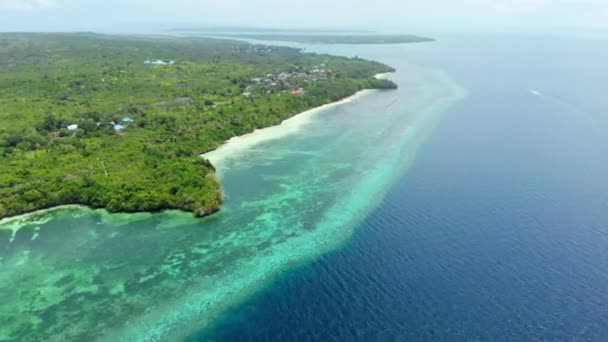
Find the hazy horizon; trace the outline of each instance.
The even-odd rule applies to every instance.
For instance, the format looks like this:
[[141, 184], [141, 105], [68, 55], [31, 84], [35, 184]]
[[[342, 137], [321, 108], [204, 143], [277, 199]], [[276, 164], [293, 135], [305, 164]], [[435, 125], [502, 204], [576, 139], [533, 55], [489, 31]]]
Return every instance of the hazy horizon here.
[[0, 31], [74, 31], [143, 32], [181, 27], [199, 27], [228, 26], [303, 29], [348, 29], [425, 34], [457, 30], [468, 31], [539, 32], [560, 32], [572, 30], [603, 31], [608, 29], [608, 2], [597, 0], [510, 0], [506, 1], [474, 0], [453, 1], [441, 0], [418, 1], [414, 0], [378, 0], [373, 2], [365, 0], [337, 0], [331, 3], [319, 0], [309, 0], [305, 2], [284, 2], [276, 0], [245, 1], [241, 0], [176, 0], [172, 2], [153, 0], [88, 0], [0, 0]]

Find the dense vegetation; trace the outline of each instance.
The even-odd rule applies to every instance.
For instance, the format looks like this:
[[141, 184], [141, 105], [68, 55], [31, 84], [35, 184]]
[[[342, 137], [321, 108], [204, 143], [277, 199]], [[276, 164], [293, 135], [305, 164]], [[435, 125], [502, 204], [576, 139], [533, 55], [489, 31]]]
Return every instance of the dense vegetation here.
[[412, 35], [391, 35], [369, 34], [360, 35], [346, 34], [335, 35], [319, 34], [307, 34], [303, 35], [297, 34], [278, 34], [258, 33], [254, 34], [248, 33], [231, 34], [221, 34], [222, 37], [231, 38], [237, 38], [261, 40], [319, 44], [393, 44], [416, 43], [433, 41], [435, 39]]
[[[393, 70], [382, 64], [363, 60], [302, 53], [296, 49], [261, 46], [226, 40], [158, 37], [119, 37], [84, 34], [0, 34], [0, 218], [63, 204], [82, 204], [115, 212], [154, 211], [168, 209], [183, 209], [203, 216], [218, 210], [223, 196], [212, 165], [198, 155], [216, 148], [230, 137], [250, 132], [254, 129], [277, 124], [298, 112], [343, 98], [365, 88], [395, 88], [393, 82], [372, 78], [375, 74]], [[279, 86], [245, 94], [244, 89], [252, 89], [253, 79], [287, 72], [305, 76], [290, 81], [289, 87], [300, 87], [306, 90], [296, 96]], [[323, 66], [324, 78], [308, 77], [318, 67]]]

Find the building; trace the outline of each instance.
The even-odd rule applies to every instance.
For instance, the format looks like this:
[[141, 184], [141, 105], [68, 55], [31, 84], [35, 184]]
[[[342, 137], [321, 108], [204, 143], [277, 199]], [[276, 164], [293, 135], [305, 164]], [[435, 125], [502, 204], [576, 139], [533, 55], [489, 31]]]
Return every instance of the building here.
[[67, 129], [70, 131], [76, 131], [78, 129], [78, 125], [76, 124], [71, 125], [67, 126]]
[[297, 89], [293, 89], [289, 91], [291, 95], [298, 96], [302, 95], [304, 92], [304, 88], [301, 87]]
[[146, 60], [145, 59], [144, 64], [149, 65], [174, 65], [176, 62], [173, 60], [166, 62], [162, 60], [150, 61], [152, 60]]

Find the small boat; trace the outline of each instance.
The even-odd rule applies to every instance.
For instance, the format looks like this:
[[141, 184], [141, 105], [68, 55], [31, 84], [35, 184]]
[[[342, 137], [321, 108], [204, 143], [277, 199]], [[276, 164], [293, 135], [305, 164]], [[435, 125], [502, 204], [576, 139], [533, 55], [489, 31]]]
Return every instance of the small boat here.
[[387, 109], [388, 109], [394, 105], [399, 99], [400, 98], [397, 98], [393, 100], [386, 108]]

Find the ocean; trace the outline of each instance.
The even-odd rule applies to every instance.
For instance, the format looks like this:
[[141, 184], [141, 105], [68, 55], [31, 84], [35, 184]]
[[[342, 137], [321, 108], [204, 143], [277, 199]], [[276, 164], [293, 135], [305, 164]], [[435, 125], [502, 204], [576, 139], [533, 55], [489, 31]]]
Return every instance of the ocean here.
[[220, 214], [202, 221], [181, 213], [121, 215], [75, 208], [5, 224], [0, 237], [0, 340], [48, 340], [329, 341], [440, 340], [457, 341], [570, 340], [606, 340], [608, 333], [608, 136], [602, 132], [608, 128], [607, 103], [603, 83], [608, 77], [608, 45], [601, 38], [449, 36], [429, 44], [374, 46], [302, 46], [305, 50], [381, 60], [399, 70], [389, 77], [401, 86], [398, 91], [364, 92], [344, 103], [299, 116], [285, 125], [238, 139], [208, 156], [216, 165], [226, 193], [226, 205]]
[[608, 97], [603, 96], [608, 69], [600, 62], [608, 57], [608, 44], [597, 39], [544, 37], [449, 37], [429, 45], [376, 48], [369, 56], [395, 64], [398, 57], [421, 66], [441, 69], [467, 90], [467, 97], [442, 114], [440, 123], [418, 153], [414, 164], [394, 185], [376, 209], [358, 225], [350, 243], [286, 274], [253, 298], [223, 315], [212, 328], [200, 333], [197, 340], [250, 341], [359, 341], [605, 341], [608, 337], [608, 152]]

